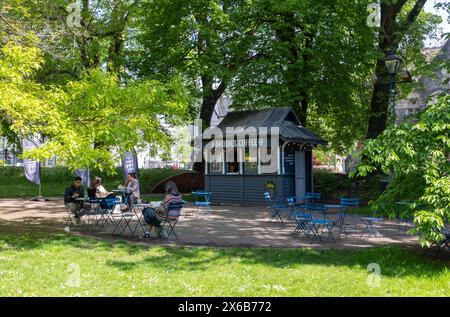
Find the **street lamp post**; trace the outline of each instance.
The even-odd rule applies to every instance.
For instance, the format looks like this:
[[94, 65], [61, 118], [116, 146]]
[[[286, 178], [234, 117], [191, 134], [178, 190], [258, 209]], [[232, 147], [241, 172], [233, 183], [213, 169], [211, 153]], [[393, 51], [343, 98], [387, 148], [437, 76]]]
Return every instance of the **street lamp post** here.
[[398, 73], [400, 69], [402, 63], [402, 59], [396, 55], [392, 53], [388, 55], [387, 55], [385, 59], [385, 63], [389, 73], [391, 75], [390, 84], [390, 102], [389, 104], [390, 122], [392, 126], [395, 122], [395, 100], [396, 92], [395, 88], [396, 82], [396, 76]]
[[[389, 73], [391, 75], [390, 84], [390, 101], [389, 105], [390, 123], [392, 127], [395, 123], [395, 100], [396, 92], [395, 88], [396, 80], [396, 76], [401, 68], [402, 59], [395, 54], [391, 53], [392, 54], [387, 55], [385, 59], [385, 63]], [[390, 174], [389, 178], [391, 182], [394, 175], [394, 169], [392, 165], [390, 168]]]

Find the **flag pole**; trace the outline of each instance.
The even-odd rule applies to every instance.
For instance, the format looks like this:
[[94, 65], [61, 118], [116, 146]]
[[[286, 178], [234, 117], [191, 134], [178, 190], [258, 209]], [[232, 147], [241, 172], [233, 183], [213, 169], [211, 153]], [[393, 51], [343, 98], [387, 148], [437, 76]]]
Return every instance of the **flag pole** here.
[[35, 197], [31, 199], [31, 201], [35, 201], [44, 202], [49, 200], [41, 195], [41, 165], [39, 161], [38, 163], [39, 177], [38, 192], [38, 196]]

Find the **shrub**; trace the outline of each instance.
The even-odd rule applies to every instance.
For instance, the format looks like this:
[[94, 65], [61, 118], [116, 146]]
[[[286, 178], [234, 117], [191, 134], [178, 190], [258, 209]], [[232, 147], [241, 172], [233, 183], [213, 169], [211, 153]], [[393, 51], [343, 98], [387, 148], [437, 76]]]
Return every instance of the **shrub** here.
[[380, 186], [380, 176], [374, 176], [356, 180], [350, 180], [347, 174], [333, 173], [323, 170], [314, 171], [314, 191], [322, 193], [322, 199], [327, 200], [338, 200], [343, 197], [355, 198], [359, 198], [364, 201], [375, 199], [382, 193]]
[[450, 95], [444, 93], [439, 97], [439, 101], [418, 115], [415, 122], [408, 122], [390, 127], [386, 130], [376, 139], [366, 141], [363, 154], [367, 159], [360, 164], [355, 173], [362, 176], [366, 175], [380, 166], [386, 171], [394, 170], [395, 180], [390, 184], [386, 195], [374, 204], [375, 208], [388, 198], [391, 205], [396, 199], [409, 195], [418, 202], [414, 205], [414, 221], [417, 225], [411, 232], [420, 234], [419, 241], [421, 245], [430, 245], [434, 242], [438, 242], [444, 239], [443, 227], [450, 219]]
[[[0, 197], [27, 197], [36, 195], [38, 192], [38, 186], [27, 181], [24, 175], [24, 168], [19, 166], [5, 166], [0, 168]], [[45, 196], [61, 196], [64, 190], [73, 180], [73, 174], [66, 167], [42, 167], [41, 172], [42, 194]], [[142, 193], [150, 193], [150, 190], [158, 183], [166, 178], [183, 172], [170, 169], [140, 169], [139, 176]], [[102, 182], [107, 190], [111, 190], [124, 183], [124, 176], [121, 168], [117, 167], [115, 175], [106, 175], [97, 170], [91, 170], [91, 179], [97, 175], [102, 177]]]

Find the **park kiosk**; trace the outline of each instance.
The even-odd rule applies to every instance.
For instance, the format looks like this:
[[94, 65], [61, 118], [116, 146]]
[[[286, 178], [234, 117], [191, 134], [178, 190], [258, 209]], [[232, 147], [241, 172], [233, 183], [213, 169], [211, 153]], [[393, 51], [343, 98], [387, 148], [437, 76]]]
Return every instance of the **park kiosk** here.
[[[212, 152], [219, 151], [223, 156], [223, 160], [207, 161], [205, 165], [205, 190], [212, 192], [212, 199], [213, 203], [254, 204], [264, 204], [263, 192], [268, 191], [277, 196], [303, 196], [308, 192], [313, 192], [313, 172], [312, 149], [318, 145], [327, 143], [321, 137], [302, 126], [298, 118], [290, 107], [250, 111], [243, 111], [229, 112], [217, 126], [222, 133], [222, 138], [217, 139], [217, 135], [203, 135], [203, 147], [213, 148]], [[275, 163], [275, 168], [267, 169], [263, 167], [268, 164], [263, 153], [272, 155], [276, 160], [269, 163]], [[235, 131], [248, 131], [244, 137]], [[267, 131], [267, 138], [262, 132]], [[277, 130], [277, 134], [272, 132]]]

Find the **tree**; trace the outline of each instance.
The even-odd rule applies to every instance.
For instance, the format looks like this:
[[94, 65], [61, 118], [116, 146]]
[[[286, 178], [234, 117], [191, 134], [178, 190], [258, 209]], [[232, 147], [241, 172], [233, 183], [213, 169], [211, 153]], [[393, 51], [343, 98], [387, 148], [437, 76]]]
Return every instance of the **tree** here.
[[43, 59], [40, 50], [33, 46], [18, 46], [13, 42], [2, 47], [0, 62], [0, 111], [9, 122], [11, 130], [22, 138], [30, 138], [38, 135], [42, 141], [40, 147], [30, 152], [25, 153], [25, 156], [41, 161], [57, 156], [59, 162], [72, 169], [88, 167], [114, 172], [114, 166], [121, 154], [135, 148], [144, 148], [147, 142], [157, 144], [163, 148], [167, 148], [171, 138], [162, 126], [162, 120], [170, 124], [180, 124], [187, 116], [188, 95], [179, 80], [163, 83], [153, 80], [130, 82], [126, 85], [121, 84], [116, 76], [97, 69], [92, 69], [84, 74], [80, 80], [71, 81], [65, 86], [46, 87], [33, 81], [33, 72], [40, 67]]
[[[202, 0], [190, 1], [146, 0], [143, 5], [145, 19], [140, 28], [143, 33], [136, 40], [143, 46], [137, 52], [135, 71], [143, 76], [163, 77], [168, 74], [182, 74], [188, 84], [201, 100], [200, 117], [207, 128], [218, 99], [226, 89], [233, 100], [232, 108], [237, 109], [253, 109], [288, 106], [293, 108], [304, 125], [321, 134], [330, 142], [331, 149], [338, 153], [344, 153], [357, 140], [366, 138], [369, 121], [370, 104], [373, 91], [373, 74], [380, 56], [377, 34], [367, 23], [367, 6], [371, 0], [354, 2], [329, 0], [323, 1], [301, 0], [277, 1], [273, 0], [239, 1], [210, 1]], [[423, 13], [417, 17], [420, 7], [412, 8], [411, 1], [399, 7], [403, 10], [398, 15], [399, 23], [404, 20], [401, 36], [396, 39], [400, 43], [398, 48], [412, 58], [404, 59], [411, 65], [423, 70], [424, 60], [421, 50], [425, 34], [432, 32], [438, 22], [432, 15]], [[384, 1], [383, 8], [395, 6], [390, 2]], [[372, 124], [374, 116], [370, 116]]]
[[[392, 167], [394, 171], [394, 179], [389, 185], [386, 192], [372, 206], [377, 209], [385, 207], [384, 211], [389, 212], [390, 216], [397, 216], [394, 198], [403, 196], [410, 191], [414, 192], [416, 197], [408, 197], [418, 201], [414, 208], [414, 221], [417, 227], [411, 232], [420, 233], [420, 244], [429, 245], [435, 241], [439, 241], [443, 238], [442, 231], [445, 222], [450, 221], [450, 95], [442, 94], [439, 101], [418, 115], [416, 122], [403, 124], [389, 127], [375, 139], [367, 139], [363, 153], [367, 157], [367, 161], [362, 162], [357, 168], [354, 175], [365, 176], [376, 169], [376, 166], [381, 165], [386, 172]], [[408, 179], [412, 181], [404, 183]]]
[[237, 70], [237, 66], [243, 58], [246, 58], [242, 35], [253, 32], [252, 21], [246, 21], [244, 13], [249, 10], [251, 5], [248, 1], [224, 0], [207, 1], [203, 0], [186, 1], [180, 0], [146, 0], [141, 7], [141, 13], [144, 18], [143, 22], [140, 26], [141, 32], [137, 39], [142, 49], [137, 50], [134, 70], [140, 77], [163, 78], [177, 74], [183, 75], [186, 84], [201, 103], [199, 114], [205, 128], [209, 126], [216, 102], [223, 94]]
[[13, 0], [13, 5], [8, 1], [0, 0], [1, 14], [0, 19], [7, 22], [4, 27], [8, 34], [14, 33], [33, 32], [39, 39], [39, 47], [43, 53], [45, 62], [37, 74], [36, 78], [39, 82], [49, 84], [63, 84], [72, 79], [78, 79], [83, 71], [92, 68], [103, 67], [111, 73], [118, 73], [122, 77], [126, 77], [126, 68], [127, 50], [124, 48], [132, 42], [133, 30], [130, 26], [135, 18], [135, 12], [140, 0], [83, 0], [79, 1], [57, 0], [30, 1], [24, 0]]
[[[416, 0], [412, 1], [404, 0], [382, 0], [380, 3], [381, 19], [381, 25], [378, 34], [378, 49], [379, 55], [376, 61], [375, 75], [376, 79], [373, 85], [373, 89], [370, 107], [370, 113], [366, 138], [375, 138], [386, 129], [388, 114], [388, 109], [390, 90], [390, 75], [387, 70], [385, 63], [385, 56], [390, 53], [399, 54], [412, 44], [423, 48], [423, 41], [426, 34], [424, 28], [430, 23], [437, 23], [426, 19], [418, 20], [426, 1], [427, 0]], [[420, 22], [423, 31], [418, 33], [413, 31], [418, 29], [414, 27], [416, 22]], [[417, 40], [421, 41], [422, 45], [418, 45]], [[411, 67], [415, 63], [412, 60]], [[428, 17], [433, 18], [430, 14]]]
[[334, 150], [341, 153], [354, 143], [355, 139], [362, 138], [367, 127], [366, 119], [367, 106], [370, 93], [368, 86], [372, 69], [372, 62], [375, 58], [375, 40], [371, 30], [365, 23], [367, 1], [358, 2], [338, 1], [255, 1], [252, 19], [259, 22], [249, 52], [254, 58], [242, 66], [232, 85], [234, 108], [260, 108], [288, 106], [293, 108], [303, 125], [319, 133], [330, 142]]

